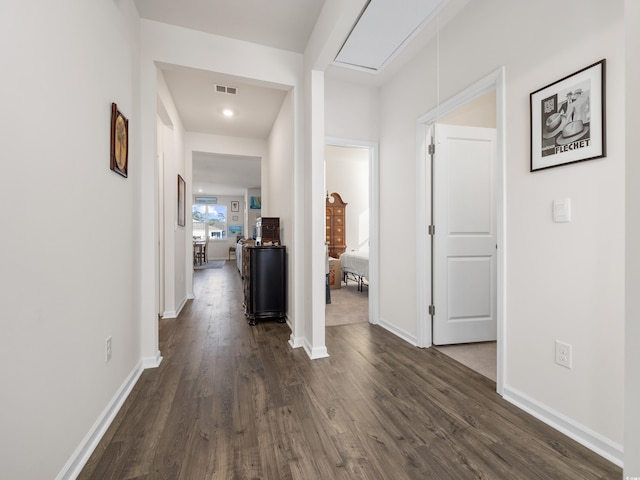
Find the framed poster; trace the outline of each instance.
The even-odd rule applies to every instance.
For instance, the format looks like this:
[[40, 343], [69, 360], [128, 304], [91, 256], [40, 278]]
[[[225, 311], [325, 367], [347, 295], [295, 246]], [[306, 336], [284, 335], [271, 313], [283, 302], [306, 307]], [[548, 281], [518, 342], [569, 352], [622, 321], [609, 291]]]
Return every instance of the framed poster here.
[[177, 190], [178, 194], [177, 203], [177, 222], [178, 226], [185, 226], [186, 206], [186, 184], [184, 179], [178, 174], [178, 186]]
[[530, 171], [540, 170], [602, 157], [606, 157], [605, 100], [605, 59], [598, 62], [557, 81], [530, 94], [531, 140], [531, 160]]
[[110, 169], [124, 177], [128, 177], [128, 121], [118, 109], [116, 103], [112, 103], [111, 112], [110, 148]]
[[234, 212], [239, 212], [239, 201], [231, 201], [231, 211]]

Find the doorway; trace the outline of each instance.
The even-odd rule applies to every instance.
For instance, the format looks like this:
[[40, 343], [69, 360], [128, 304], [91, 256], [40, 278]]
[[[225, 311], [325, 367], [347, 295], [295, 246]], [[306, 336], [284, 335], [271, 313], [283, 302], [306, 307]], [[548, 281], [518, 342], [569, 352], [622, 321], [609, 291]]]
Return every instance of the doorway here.
[[[328, 265], [329, 271], [327, 297], [325, 309], [325, 326], [332, 326], [368, 322], [368, 274], [365, 269], [369, 246], [369, 150], [365, 148], [325, 145], [325, 182], [327, 215], [326, 220], [326, 241], [328, 248]], [[343, 252], [350, 258], [359, 258], [361, 270], [351, 272], [343, 270], [344, 265], [340, 258]], [[362, 254], [362, 258], [353, 256]]]
[[[378, 323], [378, 201], [379, 194], [378, 179], [378, 148], [376, 143], [328, 137], [325, 141], [325, 193], [330, 196], [333, 192], [339, 193], [347, 204], [346, 210], [347, 230], [347, 251], [361, 252], [368, 257], [368, 271], [363, 286], [358, 287], [358, 281], [352, 278], [345, 283], [340, 284], [350, 291], [337, 292], [337, 288], [329, 289], [329, 297], [333, 293], [337, 300], [351, 293], [353, 301], [360, 306], [359, 311], [348, 319], [340, 319], [330, 318], [341, 316], [341, 311], [337, 304], [325, 307], [325, 326], [364, 321], [374, 324]], [[342, 164], [344, 171], [337, 171], [341, 162], [353, 162], [349, 167], [350, 174], [346, 169], [346, 164]], [[354, 174], [359, 176], [359, 186], [354, 186]], [[335, 161], [327, 160], [327, 155], [331, 156]], [[340, 281], [343, 275], [339, 274], [336, 281]], [[334, 261], [334, 265], [339, 265], [339, 261]], [[349, 298], [343, 298], [347, 303]]]
[[[435, 266], [436, 259], [432, 258], [431, 249], [433, 240], [431, 222], [434, 205], [431, 199], [431, 183], [434, 179], [431, 165], [431, 155], [428, 148], [431, 138], [430, 126], [434, 124], [445, 124], [488, 127], [495, 127], [496, 135], [495, 201], [492, 213], [496, 220], [495, 235], [495, 267], [496, 271], [495, 296], [496, 342], [493, 346], [495, 353], [495, 379], [497, 392], [502, 395], [505, 369], [503, 360], [504, 342], [504, 293], [505, 265], [504, 158], [504, 68], [501, 68], [419, 118], [417, 123], [418, 133], [418, 230], [419, 234], [417, 260], [419, 266], [417, 275], [418, 299], [418, 345], [422, 347], [435, 346], [433, 331], [433, 288], [438, 279], [432, 276], [432, 270]], [[482, 272], [484, 267], [483, 262], [477, 262], [477, 272]], [[467, 341], [461, 336], [461, 342]]]

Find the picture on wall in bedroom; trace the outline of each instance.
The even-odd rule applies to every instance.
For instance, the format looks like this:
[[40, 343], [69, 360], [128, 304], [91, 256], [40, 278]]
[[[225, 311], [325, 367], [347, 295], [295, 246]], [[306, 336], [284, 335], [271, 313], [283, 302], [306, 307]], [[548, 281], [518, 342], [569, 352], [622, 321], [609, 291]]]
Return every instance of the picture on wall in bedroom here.
[[531, 140], [531, 172], [606, 156], [605, 107], [605, 59], [596, 63], [536, 91], [530, 94]]

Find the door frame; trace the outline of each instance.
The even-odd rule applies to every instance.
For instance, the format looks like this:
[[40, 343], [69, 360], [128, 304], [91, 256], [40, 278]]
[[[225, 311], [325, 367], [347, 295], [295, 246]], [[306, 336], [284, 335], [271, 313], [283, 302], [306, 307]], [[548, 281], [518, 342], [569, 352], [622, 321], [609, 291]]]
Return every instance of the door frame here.
[[[378, 201], [379, 197], [379, 169], [378, 146], [377, 142], [371, 142], [334, 137], [325, 137], [325, 145], [350, 148], [363, 148], [369, 150], [369, 270], [369, 276], [368, 315], [369, 323], [374, 324], [379, 324], [379, 205]], [[325, 179], [325, 192], [326, 190], [326, 177]]]
[[506, 367], [504, 355], [506, 348], [506, 190], [505, 160], [506, 120], [505, 95], [505, 70], [503, 66], [419, 117], [416, 122], [416, 180], [417, 201], [416, 210], [416, 259], [417, 265], [416, 284], [417, 310], [417, 343], [419, 347], [427, 348], [432, 346], [432, 318], [429, 314], [429, 306], [431, 302], [431, 273], [432, 269], [430, 225], [431, 219], [431, 158], [428, 152], [431, 134], [431, 128], [441, 117], [449, 114], [473, 100], [491, 91], [496, 92], [496, 127], [497, 141], [496, 202], [497, 240], [498, 244], [497, 261], [497, 353], [496, 389], [498, 394], [503, 395]]

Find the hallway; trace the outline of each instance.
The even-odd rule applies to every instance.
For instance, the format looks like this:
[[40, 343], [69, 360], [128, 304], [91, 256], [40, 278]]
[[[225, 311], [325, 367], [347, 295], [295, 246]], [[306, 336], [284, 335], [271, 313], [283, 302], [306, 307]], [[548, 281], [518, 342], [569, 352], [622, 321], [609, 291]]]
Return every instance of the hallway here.
[[145, 371], [78, 479], [263, 479], [267, 480], [302, 479], [497, 479], [620, 478], [622, 470], [496, 396], [494, 383], [433, 349], [417, 349], [379, 327], [364, 323], [326, 328], [329, 357], [311, 362], [302, 349], [291, 349], [287, 342], [290, 332], [287, 325], [265, 320], [250, 328], [241, 310], [241, 280], [232, 261], [220, 269], [196, 270], [194, 277], [195, 299], [187, 304], [179, 318], [160, 321], [160, 346], [164, 360], [159, 368]]

